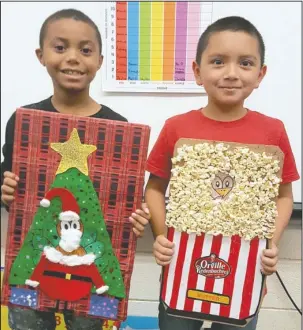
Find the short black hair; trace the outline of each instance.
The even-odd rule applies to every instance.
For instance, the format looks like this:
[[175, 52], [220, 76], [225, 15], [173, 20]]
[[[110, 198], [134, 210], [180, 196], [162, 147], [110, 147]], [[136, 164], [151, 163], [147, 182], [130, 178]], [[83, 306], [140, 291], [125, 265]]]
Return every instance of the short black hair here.
[[209, 39], [212, 34], [216, 32], [228, 31], [241, 32], [245, 32], [249, 34], [257, 39], [259, 44], [259, 50], [261, 61], [261, 66], [263, 66], [265, 59], [265, 45], [262, 36], [255, 26], [250, 22], [243, 17], [235, 16], [230, 16], [218, 20], [208, 26], [201, 36], [198, 43], [196, 55], [196, 60], [197, 64], [200, 64], [202, 55], [206, 48], [208, 44]]
[[97, 26], [93, 21], [92, 19], [87, 16], [87, 15], [80, 11], [75, 9], [64, 9], [56, 12], [49, 16], [44, 22], [41, 27], [39, 37], [39, 44], [41, 49], [43, 48], [43, 44], [47, 30], [48, 24], [57, 20], [64, 19], [74, 19], [74, 20], [83, 22], [89, 24], [96, 32], [97, 39], [99, 46], [100, 50], [100, 54], [102, 54], [102, 41], [100, 32]]

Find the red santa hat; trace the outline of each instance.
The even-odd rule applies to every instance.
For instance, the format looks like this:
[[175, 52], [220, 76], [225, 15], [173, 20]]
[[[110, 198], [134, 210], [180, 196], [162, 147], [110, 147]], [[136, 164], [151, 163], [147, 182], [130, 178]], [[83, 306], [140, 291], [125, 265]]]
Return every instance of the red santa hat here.
[[59, 219], [62, 221], [68, 221], [79, 220], [80, 209], [74, 196], [70, 191], [64, 188], [53, 188], [46, 193], [45, 198], [41, 200], [40, 205], [43, 207], [49, 207], [50, 203], [53, 198], [57, 197], [61, 198], [62, 204], [62, 211], [59, 215]]

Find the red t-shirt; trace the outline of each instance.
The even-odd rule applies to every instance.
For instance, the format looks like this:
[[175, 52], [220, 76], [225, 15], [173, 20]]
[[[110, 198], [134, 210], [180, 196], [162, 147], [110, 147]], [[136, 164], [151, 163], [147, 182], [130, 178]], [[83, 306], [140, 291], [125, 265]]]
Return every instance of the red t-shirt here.
[[245, 116], [238, 120], [227, 122], [216, 121], [205, 116], [201, 110], [193, 110], [186, 113], [169, 118], [166, 122], [148, 158], [147, 165], [147, 171], [161, 178], [170, 178], [172, 165], [171, 160], [173, 156], [175, 143], [181, 138], [186, 138], [210, 140], [229, 142], [235, 142], [247, 144], [254, 144], [279, 146], [285, 155], [282, 176], [282, 183], [289, 183], [299, 179], [299, 175], [296, 166], [293, 154], [284, 125], [280, 120], [266, 116], [258, 112], [249, 110]]

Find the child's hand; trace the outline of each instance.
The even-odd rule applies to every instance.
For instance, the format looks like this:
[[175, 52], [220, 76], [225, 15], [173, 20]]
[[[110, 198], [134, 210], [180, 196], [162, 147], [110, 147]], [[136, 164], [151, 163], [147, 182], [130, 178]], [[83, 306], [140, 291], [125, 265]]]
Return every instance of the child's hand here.
[[14, 173], [7, 171], [5, 172], [4, 173], [4, 177], [3, 184], [1, 187], [1, 192], [2, 194], [1, 199], [3, 203], [9, 206], [13, 201], [15, 197], [13, 196], [19, 180], [19, 177], [14, 174]]
[[136, 210], [134, 214], [133, 212], [131, 216], [129, 219], [133, 226], [133, 231], [137, 237], [142, 237], [144, 233], [145, 227], [149, 222], [150, 218], [150, 215], [149, 210], [146, 203], [142, 203], [141, 209]]
[[173, 247], [174, 249], [174, 243], [173, 243], [167, 239], [164, 235], [161, 235], [157, 236], [155, 241], [153, 245], [153, 253], [156, 260], [157, 264], [161, 266], [165, 266], [169, 264], [171, 261], [174, 252]]
[[272, 275], [277, 270], [278, 254], [278, 250], [277, 246], [273, 243], [272, 242], [272, 247], [269, 249], [267, 249], [263, 250], [263, 253], [261, 259], [261, 272], [265, 275]]

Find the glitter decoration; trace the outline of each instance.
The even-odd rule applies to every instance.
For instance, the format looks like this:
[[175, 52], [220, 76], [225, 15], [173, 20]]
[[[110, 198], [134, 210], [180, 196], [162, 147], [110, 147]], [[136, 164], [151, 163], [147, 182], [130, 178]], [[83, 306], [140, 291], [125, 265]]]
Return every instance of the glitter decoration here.
[[114, 319], [117, 317], [118, 306], [119, 300], [104, 296], [92, 295], [91, 297], [89, 315], [97, 316]]
[[79, 137], [77, 130], [74, 128], [70, 136], [69, 140], [63, 143], [51, 143], [51, 148], [60, 154], [62, 158], [57, 171], [56, 174], [64, 173], [66, 171], [70, 168], [76, 168], [84, 174], [88, 175], [87, 157], [96, 150], [96, 146], [92, 145], [82, 144]]
[[15, 305], [30, 307], [34, 309], [37, 307], [37, 291], [29, 289], [20, 288], [14, 287], [12, 287], [12, 290], [10, 298], [10, 303], [14, 304]]
[[[107, 294], [121, 298], [125, 297], [125, 290], [120, 265], [113, 251], [109, 235], [107, 231], [102, 210], [91, 180], [76, 168], [70, 168], [66, 172], [56, 175], [54, 182], [52, 184], [51, 188], [64, 187], [73, 193], [79, 202], [86, 200], [85, 207], [80, 207], [80, 217], [85, 230], [81, 242], [81, 247], [88, 253], [92, 253], [96, 256], [95, 263], [104, 280], [109, 287]], [[46, 214], [46, 208], [40, 206], [37, 210], [35, 217], [39, 224], [31, 227], [23, 245], [11, 268], [10, 279], [10, 284], [15, 285], [23, 285], [27, 279], [30, 279], [33, 271], [38, 264], [40, 260], [44, 246], [50, 246], [54, 247], [58, 246], [60, 239], [57, 228], [59, 214], [62, 210], [61, 201], [58, 199], [53, 199], [49, 208], [50, 212]], [[78, 187], [81, 177], [82, 179], [81, 188]], [[96, 288], [94, 286], [91, 293], [95, 293]], [[29, 259], [25, 258], [28, 255], [32, 257]], [[21, 264], [21, 269], [17, 267]]]

